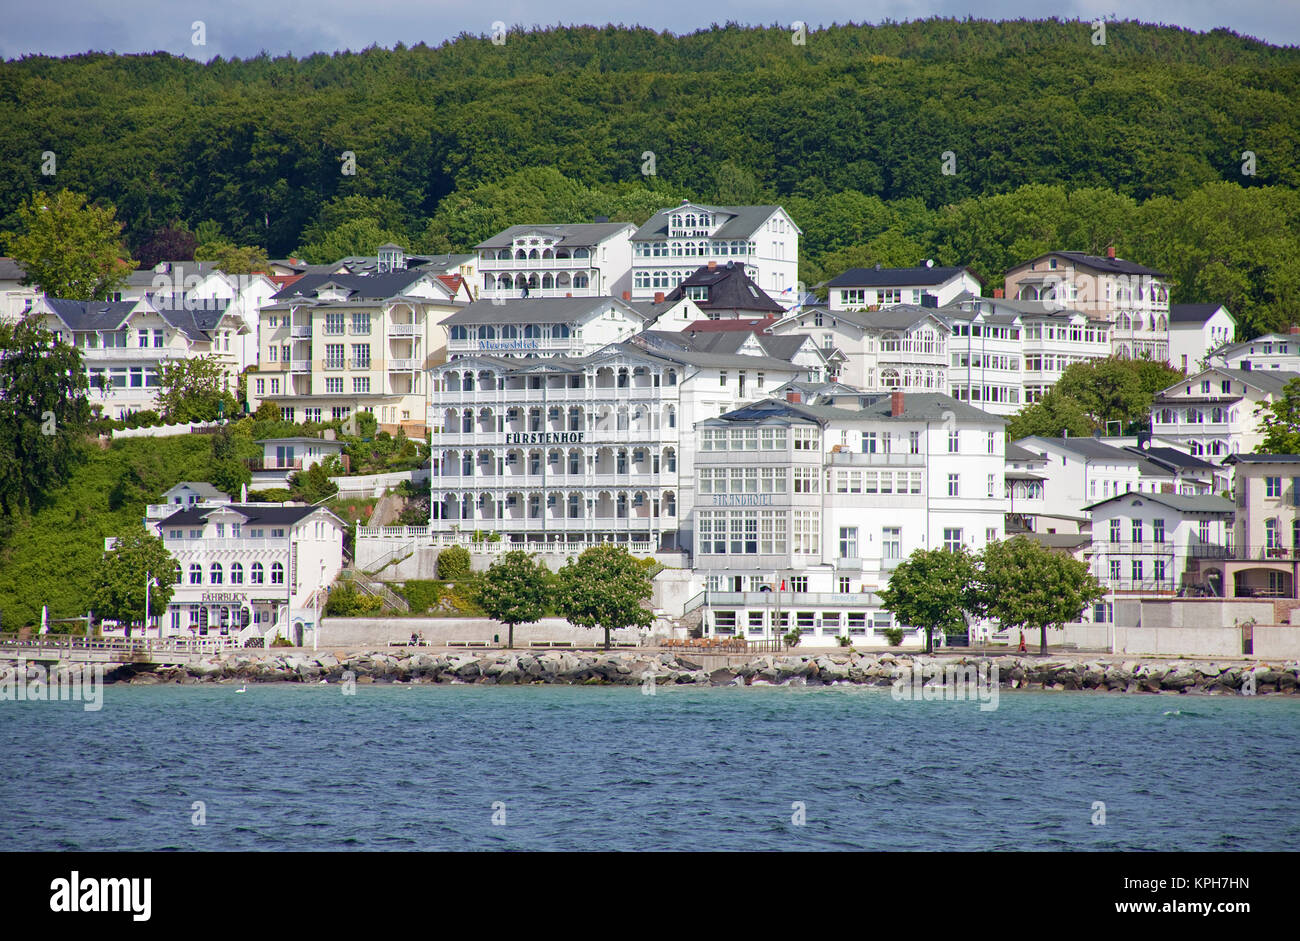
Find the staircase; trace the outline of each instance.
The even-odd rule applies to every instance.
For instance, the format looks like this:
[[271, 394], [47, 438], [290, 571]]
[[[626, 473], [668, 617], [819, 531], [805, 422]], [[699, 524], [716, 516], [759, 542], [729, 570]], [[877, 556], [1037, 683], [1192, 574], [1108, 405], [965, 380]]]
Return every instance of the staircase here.
[[340, 577], [348, 581], [358, 591], [369, 596], [379, 598], [390, 609], [406, 612], [410, 610], [409, 603], [386, 586], [372, 578], [364, 572], [356, 569], [346, 568], [340, 572]]
[[371, 563], [371, 568], [364, 571], [367, 575], [373, 577], [389, 566], [400, 563], [415, 553], [417, 546], [415, 540], [397, 547]]

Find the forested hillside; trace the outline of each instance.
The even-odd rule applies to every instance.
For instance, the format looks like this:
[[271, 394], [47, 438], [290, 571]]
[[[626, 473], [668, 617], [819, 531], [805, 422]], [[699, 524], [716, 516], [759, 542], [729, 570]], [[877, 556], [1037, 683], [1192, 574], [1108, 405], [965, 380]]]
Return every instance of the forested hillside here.
[[[1206, 34], [1128, 22], [1107, 23], [1106, 45], [1095, 45], [1087, 22], [928, 21], [814, 31], [798, 46], [787, 29], [727, 27], [679, 37], [641, 29], [575, 27], [510, 33], [504, 45], [468, 35], [438, 46], [200, 64], [168, 55], [28, 58], [0, 66], [0, 220], [36, 189], [67, 187], [116, 206], [133, 251], [173, 220], [282, 256], [295, 251], [322, 261], [392, 236], [423, 252], [465, 249], [508, 223], [586, 220], [597, 214], [641, 221], [654, 209], [686, 196], [714, 203], [781, 202], [804, 230], [801, 276], [810, 285], [855, 263], [913, 264], [922, 258], [972, 265], [992, 288], [1008, 265], [1050, 247], [1102, 251], [1107, 245], [1179, 279], [1174, 301], [1224, 300], [1253, 333], [1296, 318], [1300, 288], [1300, 50], [1276, 48], [1223, 31]], [[56, 177], [39, 173], [45, 150], [58, 157]], [[356, 175], [340, 173], [343, 152], [355, 153]], [[943, 152], [954, 154], [956, 173], [940, 172]], [[1243, 174], [1244, 150], [1255, 155], [1253, 174]], [[656, 175], [642, 174], [651, 151]]]

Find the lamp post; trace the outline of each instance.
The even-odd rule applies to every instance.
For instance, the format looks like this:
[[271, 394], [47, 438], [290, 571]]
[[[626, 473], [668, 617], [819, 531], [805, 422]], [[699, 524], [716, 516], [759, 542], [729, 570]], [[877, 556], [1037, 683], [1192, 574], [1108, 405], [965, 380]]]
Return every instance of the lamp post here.
[[[148, 571], [146, 573], [146, 583], [145, 612], [143, 636], [147, 639], [149, 626], [150, 612], [150, 588], [157, 584]], [[159, 629], [159, 638], [161, 641], [161, 634], [162, 628], [160, 622]]]

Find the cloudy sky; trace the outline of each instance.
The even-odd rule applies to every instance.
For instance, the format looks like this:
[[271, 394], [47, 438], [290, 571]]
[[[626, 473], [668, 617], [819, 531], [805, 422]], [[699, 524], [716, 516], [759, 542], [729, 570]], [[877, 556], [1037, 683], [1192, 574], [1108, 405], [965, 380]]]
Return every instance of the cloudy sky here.
[[[511, 25], [634, 24], [681, 34], [732, 20], [747, 24], [787, 23], [799, 19], [811, 25], [915, 19], [935, 16], [1001, 19], [1056, 17], [1087, 20], [1110, 16], [1205, 30], [1222, 27], [1278, 45], [1300, 45], [1300, 1], [1284, 0], [1056, 0], [1045, 7], [1041, 0], [804, 0], [680, 0], [581, 2], [573, 0], [486, 0], [479, 2], [436, 0], [252, 0], [47, 0], [23, 4], [7, 0], [0, 40], [0, 58], [15, 58], [30, 54], [65, 55], [95, 50], [136, 53], [160, 50], [205, 61], [215, 56], [246, 57], [264, 50], [273, 55], [358, 50], [374, 44], [390, 47], [396, 43], [436, 45], [463, 32], [487, 34], [496, 20]], [[193, 45], [194, 21], [204, 22], [206, 45]]]

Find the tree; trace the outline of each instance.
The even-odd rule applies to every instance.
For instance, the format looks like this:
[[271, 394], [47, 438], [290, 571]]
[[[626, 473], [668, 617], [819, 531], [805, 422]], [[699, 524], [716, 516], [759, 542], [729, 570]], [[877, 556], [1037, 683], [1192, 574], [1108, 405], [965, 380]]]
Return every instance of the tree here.
[[177, 220], [173, 219], [168, 224], [153, 231], [139, 246], [138, 251], [140, 270], [150, 270], [163, 261], [185, 261], [192, 260], [198, 244], [197, 236]]
[[87, 399], [88, 384], [80, 353], [45, 329], [38, 316], [29, 316], [15, 323], [0, 322], [0, 510], [5, 518], [20, 510], [38, 504], [51, 490], [63, 483], [80, 456], [80, 443], [92, 414]]
[[219, 427], [215, 434], [211, 435], [212, 463], [208, 479], [217, 489], [238, 499], [242, 486], [252, 482], [251, 471], [239, 457], [236, 440], [228, 425]]
[[218, 269], [227, 274], [249, 274], [254, 272], [267, 270], [269, 263], [265, 250], [258, 246], [239, 246], [232, 242], [223, 239], [215, 241], [199, 244], [194, 251], [194, 260], [213, 262]]
[[66, 189], [53, 194], [37, 192], [17, 210], [18, 230], [4, 233], [7, 250], [25, 269], [24, 284], [36, 284], [50, 297], [80, 300], [105, 300], [136, 266], [121, 240], [122, 223], [115, 221], [115, 210], [86, 205], [86, 196]]
[[488, 568], [479, 595], [479, 603], [488, 616], [507, 625], [508, 629], [507, 648], [513, 648], [513, 632], [515, 625], [537, 622], [546, 613], [551, 577], [549, 570], [531, 554], [520, 550], [513, 550], [505, 553]]
[[1059, 437], [1065, 436], [1088, 437], [1096, 427], [1076, 401], [1061, 395], [1054, 387], [1044, 394], [1037, 402], [1027, 405], [1008, 419], [1006, 430], [1009, 440], [1016, 441], [1028, 436]]
[[471, 557], [469, 552], [464, 546], [452, 546], [441, 551], [437, 557], [437, 573], [440, 580], [457, 583], [469, 578], [471, 570]]
[[1293, 379], [1287, 383], [1273, 401], [1256, 407], [1255, 414], [1260, 417], [1259, 429], [1263, 434], [1263, 438], [1255, 453], [1268, 454], [1300, 454], [1300, 379]]
[[226, 417], [233, 417], [238, 404], [228, 389], [229, 376], [223, 364], [213, 356], [202, 356], [165, 363], [160, 367], [157, 399], [158, 410], [171, 422], [200, 421], [216, 420], [223, 412]]
[[344, 472], [341, 461], [334, 455], [314, 464], [306, 470], [295, 471], [288, 479], [291, 499], [313, 504], [321, 502], [338, 492], [338, 486], [331, 478], [335, 476], [342, 476]]
[[1089, 571], [1088, 564], [1061, 552], [1052, 550], [1025, 536], [1016, 537], [990, 544], [981, 552], [978, 590], [981, 613], [998, 621], [1004, 629], [1038, 628], [1040, 633], [1040, 655], [1047, 653], [1047, 627], [1057, 628], [1079, 619], [1087, 606], [1103, 596], [1101, 585]]
[[588, 548], [575, 560], [570, 560], [560, 571], [558, 577], [559, 612], [570, 622], [587, 628], [603, 628], [605, 636], [604, 647], [609, 649], [611, 631], [632, 626], [649, 626], [653, 613], [641, 604], [652, 596], [651, 579], [643, 565], [623, 548], [607, 543]]
[[177, 563], [160, 538], [142, 527], [133, 527], [118, 536], [114, 548], [106, 554], [94, 577], [91, 594], [93, 609], [98, 616], [130, 625], [145, 620], [146, 582], [150, 582], [148, 593], [150, 615], [165, 609], [172, 596]]
[[1110, 357], [1105, 359], [1073, 364], [1066, 369], [1061, 378], [1038, 402], [1026, 406], [1008, 422], [1008, 433], [1013, 441], [1029, 435], [1059, 437], [1066, 431], [1073, 436], [1086, 436], [1097, 430], [1105, 430], [1110, 423], [1119, 422], [1123, 434], [1148, 429], [1150, 408], [1156, 393], [1183, 378], [1181, 373], [1165, 364], [1147, 360]]
[[878, 593], [883, 606], [892, 612], [899, 623], [923, 627], [926, 632], [926, 653], [933, 653], [933, 631], [965, 627], [965, 613], [977, 611], [978, 599], [975, 589], [975, 558], [964, 548], [956, 551], [941, 548], [916, 550], [893, 570], [887, 587]]

